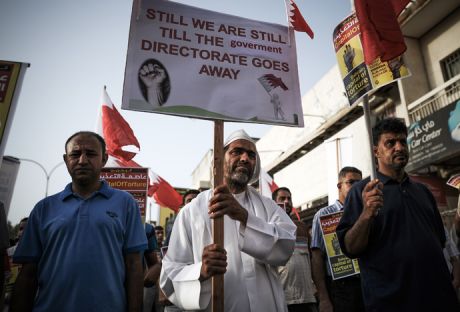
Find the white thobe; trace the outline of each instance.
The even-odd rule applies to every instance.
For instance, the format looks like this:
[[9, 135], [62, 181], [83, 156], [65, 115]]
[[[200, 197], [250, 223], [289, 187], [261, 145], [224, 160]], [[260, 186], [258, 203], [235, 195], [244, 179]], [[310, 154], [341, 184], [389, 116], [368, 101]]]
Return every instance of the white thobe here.
[[[227, 271], [224, 276], [224, 301], [225, 311], [255, 311], [272, 312], [287, 311], [283, 290], [275, 267], [285, 264], [293, 253], [296, 227], [286, 213], [270, 199], [259, 195], [255, 189], [249, 186], [246, 192], [234, 195], [237, 200], [248, 212], [248, 217], [246, 226], [224, 215], [224, 247], [227, 252]], [[199, 194], [190, 204], [182, 208], [175, 222], [167, 254], [163, 260], [160, 282], [161, 288], [170, 301], [183, 310], [211, 310], [211, 279], [199, 282], [203, 248], [212, 243], [211, 221], [208, 215], [208, 204], [212, 194], [210, 190]]]

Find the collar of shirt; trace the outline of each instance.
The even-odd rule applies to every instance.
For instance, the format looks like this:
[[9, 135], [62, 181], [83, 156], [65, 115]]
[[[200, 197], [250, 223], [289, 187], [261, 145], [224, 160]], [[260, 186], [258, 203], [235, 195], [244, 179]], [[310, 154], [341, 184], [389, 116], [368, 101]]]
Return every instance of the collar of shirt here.
[[[95, 192], [90, 196], [90, 198], [95, 196], [99, 194], [105, 197], [105, 198], [109, 198], [112, 196], [113, 190], [105, 180], [100, 180], [101, 182], [101, 187]], [[80, 197], [72, 191], [72, 183], [69, 183], [60, 195], [60, 199], [63, 201], [70, 197], [71, 196], [76, 197]]]
[[391, 183], [402, 184], [406, 184], [410, 182], [410, 180], [407, 174], [408, 173], [404, 173], [404, 177], [401, 183], [398, 182], [392, 178], [383, 174], [379, 172], [377, 172], [377, 178], [385, 185], [391, 182]]
[[342, 202], [341, 204], [339, 200], [336, 200], [334, 204], [333, 204], [337, 209], [339, 211], [343, 210], [343, 207]]

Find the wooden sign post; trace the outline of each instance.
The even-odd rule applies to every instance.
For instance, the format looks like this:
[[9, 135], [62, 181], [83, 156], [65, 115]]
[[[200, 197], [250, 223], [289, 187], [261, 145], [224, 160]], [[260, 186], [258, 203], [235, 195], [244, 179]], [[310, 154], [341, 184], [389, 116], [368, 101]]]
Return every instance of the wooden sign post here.
[[[224, 157], [223, 146], [223, 120], [214, 120], [214, 146], [213, 163], [214, 187], [218, 186], [223, 184], [223, 161]], [[216, 275], [212, 277], [212, 312], [220, 312], [224, 311], [224, 274], [220, 275]], [[219, 246], [224, 247], [224, 217], [220, 217], [212, 220], [213, 243], [221, 245]]]

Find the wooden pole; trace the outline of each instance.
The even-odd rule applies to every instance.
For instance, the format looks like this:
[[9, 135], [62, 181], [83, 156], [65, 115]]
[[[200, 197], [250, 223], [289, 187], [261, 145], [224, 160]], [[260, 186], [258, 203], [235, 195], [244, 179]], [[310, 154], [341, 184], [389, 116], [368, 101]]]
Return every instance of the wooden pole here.
[[[214, 187], [218, 186], [223, 184], [223, 162], [224, 158], [223, 145], [223, 120], [216, 120], [214, 123], [214, 154], [213, 156], [214, 160], [213, 164], [214, 183]], [[212, 276], [212, 312], [220, 312], [224, 311], [224, 275]], [[220, 245], [222, 248], [224, 245], [224, 218], [220, 217], [212, 221], [213, 242]]]
[[363, 99], [363, 106], [365, 123], [366, 127], [366, 131], [370, 145], [371, 165], [371, 172], [370, 174], [371, 180], [375, 179], [377, 175], [376, 172], [376, 167], [374, 154], [373, 149], [373, 140], [371, 121], [370, 117], [371, 117], [369, 102], [368, 95], [366, 94]]

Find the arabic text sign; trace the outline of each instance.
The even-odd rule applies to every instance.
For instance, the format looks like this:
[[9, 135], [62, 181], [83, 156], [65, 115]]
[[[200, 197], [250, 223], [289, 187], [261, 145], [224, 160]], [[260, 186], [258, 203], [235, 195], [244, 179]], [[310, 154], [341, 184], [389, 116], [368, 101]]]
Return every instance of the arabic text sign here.
[[148, 168], [128, 168], [108, 167], [104, 167], [101, 171], [101, 178], [107, 181], [111, 187], [129, 192], [134, 198], [137, 202], [140, 210], [141, 216], [145, 217], [146, 206], [147, 200], [148, 178]]
[[295, 41], [293, 31], [289, 32], [286, 26], [261, 22], [201, 9], [168, 1], [159, 0], [155, 1], [142, 1], [139, 7], [135, 0], [132, 17], [124, 83], [122, 108], [126, 109], [175, 115], [208, 119], [303, 126], [303, 119], [298, 78]]
[[460, 100], [457, 100], [440, 109], [426, 117], [412, 123], [408, 130], [408, 135], [407, 139], [410, 153], [409, 161], [406, 170], [410, 172], [451, 157], [456, 154], [460, 153]]

